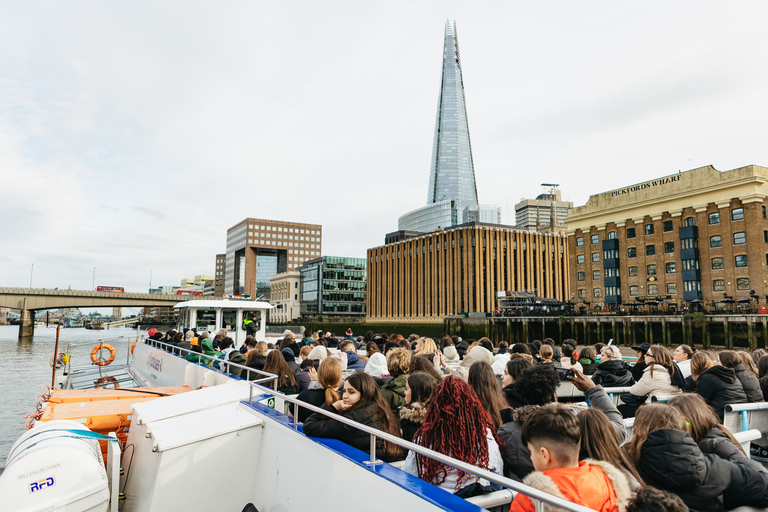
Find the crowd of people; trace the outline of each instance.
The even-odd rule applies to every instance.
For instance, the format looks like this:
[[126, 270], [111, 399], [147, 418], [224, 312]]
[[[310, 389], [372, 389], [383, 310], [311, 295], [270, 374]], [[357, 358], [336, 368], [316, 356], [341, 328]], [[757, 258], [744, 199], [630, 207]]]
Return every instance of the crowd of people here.
[[[762, 402], [768, 389], [768, 354], [764, 351], [703, 351], [682, 344], [673, 350], [645, 343], [633, 348], [636, 358], [631, 366], [616, 345], [579, 346], [571, 339], [559, 345], [550, 339], [510, 345], [502, 341], [496, 347], [487, 337], [470, 343], [455, 336], [436, 340], [426, 337], [368, 333], [355, 339], [349, 329], [342, 340], [323, 332], [305, 332], [302, 339], [287, 331], [278, 347], [249, 337], [241, 350], [234, 349], [225, 332], [168, 333], [164, 340], [178, 347], [190, 346], [189, 360], [213, 365], [240, 377], [247, 367], [277, 375], [277, 390], [299, 400], [430, 449], [598, 511], [723, 511], [741, 507], [768, 508], [768, 471], [749, 457], [722, 423], [726, 404]], [[377, 438], [377, 457], [389, 462], [404, 460], [401, 469], [459, 496], [469, 497], [500, 490], [497, 484]], [[300, 407], [292, 410], [308, 436], [335, 438], [367, 452], [370, 436], [329, 416]], [[583, 392], [587, 403], [558, 403], [557, 389], [566, 379]], [[511, 505], [511, 512], [534, 511], [531, 500], [519, 493]], [[604, 389], [618, 387], [628, 388], [617, 407]], [[634, 416], [633, 433], [629, 441], [623, 419]], [[665, 396], [666, 403], [651, 403], [653, 396]]]

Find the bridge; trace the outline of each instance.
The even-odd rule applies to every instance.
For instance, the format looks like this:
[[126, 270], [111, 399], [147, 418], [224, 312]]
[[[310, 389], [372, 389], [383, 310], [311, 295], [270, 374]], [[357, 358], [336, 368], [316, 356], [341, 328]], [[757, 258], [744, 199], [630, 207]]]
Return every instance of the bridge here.
[[140, 293], [106, 292], [48, 289], [14, 288], [0, 288], [0, 308], [7, 308], [21, 311], [21, 318], [19, 334], [20, 338], [32, 337], [34, 332], [35, 311], [48, 309], [69, 308], [126, 307], [171, 307], [180, 302], [191, 300], [211, 299], [210, 297], [196, 296], [181, 296], [173, 294], [146, 294]]

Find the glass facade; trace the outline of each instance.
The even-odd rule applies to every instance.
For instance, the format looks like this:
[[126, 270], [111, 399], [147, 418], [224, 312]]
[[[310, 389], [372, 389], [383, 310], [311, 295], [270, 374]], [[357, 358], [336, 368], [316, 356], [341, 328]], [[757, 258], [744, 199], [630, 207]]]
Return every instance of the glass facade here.
[[305, 263], [299, 270], [301, 274], [301, 314], [309, 316], [322, 315], [365, 315], [366, 274], [367, 262], [366, 258], [352, 258], [325, 256]]
[[423, 233], [427, 233], [440, 228], [447, 228], [458, 224], [458, 213], [455, 202], [451, 200], [440, 201], [412, 211], [399, 218], [398, 223], [398, 230], [405, 231], [415, 231]]
[[[416, 231], [427, 233], [442, 228], [453, 226], [466, 221], [462, 218], [466, 208], [477, 208], [478, 200], [467, 118], [459, 49], [455, 28], [446, 21], [445, 32], [442, 77], [436, 120], [430, 169], [427, 206], [408, 213], [399, 219], [398, 229]], [[489, 209], [482, 209], [477, 212], [482, 222], [500, 223], [498, 220], [488, 221], [495, 214]]]

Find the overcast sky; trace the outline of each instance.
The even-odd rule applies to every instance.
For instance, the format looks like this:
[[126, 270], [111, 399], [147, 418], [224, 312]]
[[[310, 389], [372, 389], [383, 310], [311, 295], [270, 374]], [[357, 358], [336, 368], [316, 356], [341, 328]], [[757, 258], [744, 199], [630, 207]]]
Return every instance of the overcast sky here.
[[563, 197], [581, 206], [592, 194], [709, 164], [722, 171], [750, 164], [768, 165], [768, 47], [766, 2], [563, 2], [259, 1], [185, 2], [0, 2], [0, 286], [28, 287], [33, 263], [32, 287], [91, 289], [94, 266], [97, 285], [124, 286], [127, 291], [147, 291], [152, 273], [152, 285], [178, 285], [182, 278], [214, 273], [214, 255], [225, 251], [226, 229], [247, 217], [323, 224], [323, 255], [365, 257], [366, 249], [383, 244], [385, 233], [396, 230], [399, 215], [425, 204], [440, 77], [445, 19], [456, 19], [479, 201], [502, 205], [503, 222], [514, 223], [514, 203], [541, 193], [541, 182], [560, 183]]

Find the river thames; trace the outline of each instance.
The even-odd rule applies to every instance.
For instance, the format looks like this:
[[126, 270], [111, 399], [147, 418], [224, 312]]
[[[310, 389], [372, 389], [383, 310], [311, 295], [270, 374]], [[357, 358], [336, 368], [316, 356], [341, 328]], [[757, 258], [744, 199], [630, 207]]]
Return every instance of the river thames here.
[[[52, 373], [50, 360], [54, 353], [56, 334], [56, 327], [36, 327], [33, 341], [20, 343], [18, 337], [19, 326], [0, 326], [0, 394], [2, 401], [0, 408], [0, 472], [5, 466], [7, 457], [12, 445], [26, 429], [25, 416], [35, 411], [35, 399], [44, 387], [50, 385]], [[126, 341], [135, 339], [137, 330], [120, 327], [105, 330], [87, 330], [83, 328], [61, 328], [59, 352], [64, 352], [68, 343], [81, 344], [75, 353], [80, 355], [75, 362], [79, 364], [87, 363], [92, 345], [103, 339], [107, 343], [118, 338]]]

